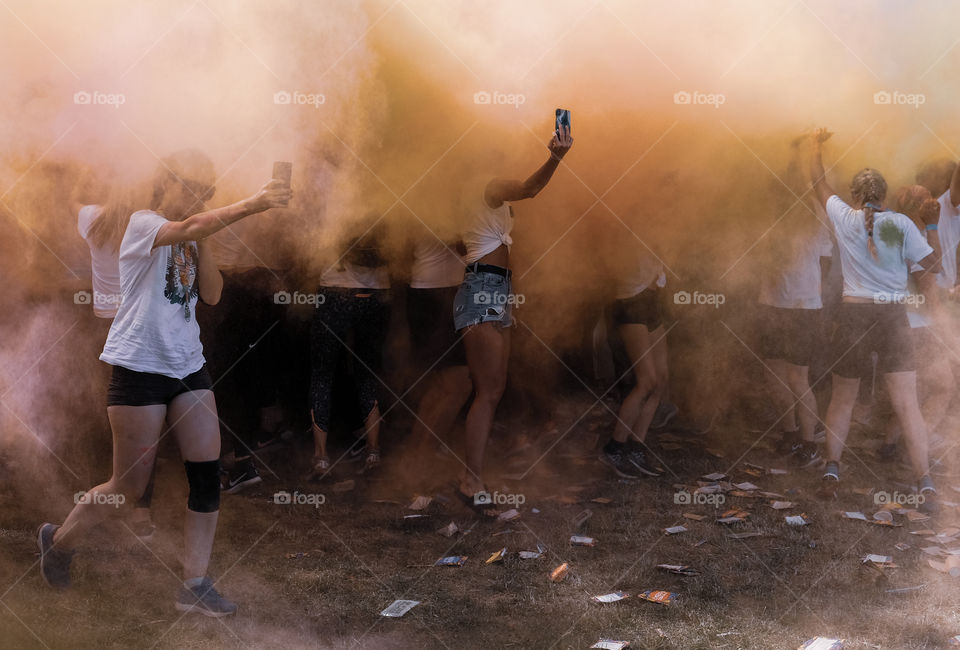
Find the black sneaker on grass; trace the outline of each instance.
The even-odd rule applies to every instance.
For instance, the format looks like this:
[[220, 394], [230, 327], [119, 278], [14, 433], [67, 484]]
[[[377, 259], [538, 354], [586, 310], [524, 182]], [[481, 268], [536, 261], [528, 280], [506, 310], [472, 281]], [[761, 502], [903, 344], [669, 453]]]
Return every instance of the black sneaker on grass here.
[[65, 588], [70, 586], [70, 566], [74, 552], [60, 550], [54, 548], [53, 538], [56, 531], [60, 526], [49, 523], [43, 523], [38, 530], [37, 542], [40, 553], [40, 570], [42, 578], [50, 587]]
[[229, 472], [223, 488], [226, 493], [232, 494], [236, 493], [245, 488], [263, 482], [251, 458], [247, 458], [237, 461], [233, 470]]
[[213, 586], [213, 582], [209, 577], [205, 577], [200, 584], [190, 588], [181, 586], [175, 602], [175, 608], [179, 611], [193, 613], [198, 613], [211, 617], [223, 617], [235, 614], [238, 608], [237, 604], [222, 597]]
[[641, 475], [651, 477], [658, 477], [662, 475], [662, 472], [652, 466], [648, 461], [645, 452], [641, 446], [636, 444], [628, 443], [626, 450], [627, 459], [634, 465]]
[[796, 467], [801, 468], [806, 468], [818, 462], [821, 458], [818, 446], [815, 442], [802, 441], [799, 443], [795, 444], [791, 456], [791, 463]]
[[621, 444], [617, 449], [612, 449], [608, 443], [601, 451], [599, 455], [599, 460], [611, 468], [619, 476], [624, 478], [633, 479], [641, 478], [642, 474], [638, 468], [628, 457], [628, 450], [625, 444]]

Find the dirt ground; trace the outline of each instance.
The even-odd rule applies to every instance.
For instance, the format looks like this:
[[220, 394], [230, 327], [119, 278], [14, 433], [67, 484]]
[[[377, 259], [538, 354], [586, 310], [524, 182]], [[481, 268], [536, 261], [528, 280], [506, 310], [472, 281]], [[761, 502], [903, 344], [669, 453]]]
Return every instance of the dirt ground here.
[[[180, 536], [186, 488], [179, 462], [170, 456], [159, 463], [154, 512], [159, 531], [147, 545], [139, 542], [122, 519], [107, 526], [75, 557], [72, 588], [56, 592], [43, 585], [36, 566], [35, 529], [44, 520], [60, 521], [73, 501], [66, 490], [25, 497], [6, 484], [0, 491], [4, 522], [0, 535], [0, 648], [262, 648], [586, 648], [602, 638], [630, 641], [630, 648], [795, 648], [816, 635], [847, 640], [845, 648], [939, 649], [960, 632], [958, 579], [930, 567], [924, 546], [950, 550], [960, 543], [911, 533], [927, 529], [940, 533], [957, 523], [960, 477], [940, 470], [941, 513], [926, 522], [895, 513], [892, 527], [841, 518], [840, 511], [862, 511], [869, 520], [880, 508], [878, 493], [910, 495], [906, 468], [876, 460], [871, 437], [855, 429], [838, 501], [817, 499], [818, 471], [791, 469], [772, 449], [773, 439], [727, 423], [703, 435], [681, 430], [652, 435], [652, 450], [667, 472], [660, 480], [619, 480], [595, 460], [598, 440], [614, 418], [602, 405], [579, 417], [588, 404], [567, 403], [541, 431], [527, 431], [533, 444], [524, 450], [503, 451], [518, 425], [502, 421], [494, 437], [489, 488], [521, 514], [513, 521], [479, 521], [452, 494], [458, 463], [438, 454], [427, 473], [410, 478], [402, 448], [386, 447], [385, 466], [374, 476], [358, 476], [355, 463], [341, 461], [331, 481], [311, 484], [302, 479], [310, 452], [304, 440], [266, 456], [262, 484], [236, 495], [224, 495], [211, 572], [222, 593], [241, 604], [238, 616], [226, 620], [181, 615], [171, 606], [178, 584]], [[681, 502], [712, 471], [758, 487], [740, 496], [727, 492], [724, 504]], [[421, 601], [402, 618], [381, 617], [380, 612], [396, 599]], [[644, 600], [635, 595], [651, 588], [678, 594], [669, 606]], [[864, 554], [892, 555], [897, 568], [875, 569], [861, 563]], [[744, 522], [725, 525], [714, 521], [732, 507], [750, 512]], [[462, 567], [432, 567], [435, 560], [452, 554], [469, 557]], [[660, 564], [687, 565], [699, 573], [687, 577], [656, 568]], [[603, 605], [593, 597], [621, 589], [631, 597]], [[568, 538], [574, 533], [595, 538], [595, 546], [572, 546]], [[570, 566], [565, 581], [551, 582], [550, 572], [564, 562]], [[419, 513], [407, 508], [417, 494], [433, 498]], [[539, 559], [520, 559], [516, 552], [539, 547], [545, 548]], [[436, 531], [452, 521], [464, 531], [448, 538]], [[787, 526], [784, 516], [804, 514], [809, 525]], [[593, 515], [578, 529], [573, 520], [587, 508]], [[275, 503], [277, 491], [290, 492], [293, 504]], [[486, 565], [486, 558], [505, 547], [504, 560]], [[797, 505], [776, 511], [769, 502], [780, 499]], [[679, 525], [688, 531], [666, 536], [664, 528]], [[736, 539], [731, 533], [758, 532], [758, 536]], [[759, 490], [781, 495], [755, 496]]]

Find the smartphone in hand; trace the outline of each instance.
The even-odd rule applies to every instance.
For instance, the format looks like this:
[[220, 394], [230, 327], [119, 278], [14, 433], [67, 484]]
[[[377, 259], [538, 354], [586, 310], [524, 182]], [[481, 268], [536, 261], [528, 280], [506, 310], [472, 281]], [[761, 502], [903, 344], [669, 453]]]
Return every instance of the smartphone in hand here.
[[289, 186], [291, 184], [292, 174], [292, 162], [282, 162], [278, 161], [273, 163], [273, 171], [272, 178], [276, 180], [280, 180]]
[[565, 109], [557, 108], [555, 112], [555, 130], [558, 136], [562, 135], [565, 131], [569, 136], [571, 133], [571, 115], [569, 110]]

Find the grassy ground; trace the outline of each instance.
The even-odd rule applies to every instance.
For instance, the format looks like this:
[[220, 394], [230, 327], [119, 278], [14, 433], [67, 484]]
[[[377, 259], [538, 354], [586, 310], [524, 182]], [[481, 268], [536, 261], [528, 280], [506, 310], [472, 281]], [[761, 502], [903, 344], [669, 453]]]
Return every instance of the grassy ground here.
[[[55, 593], [40, 582], [33, 533], [41, 518], [61, 518], [71, 494], [48, 494], [39, 513], [6, 487], [0, 496], [5, 522], [0, 534], [0, 646], [5, 648], [148, 647], [467, 648], [586, 648], [602, 637], [629, 641], [634, 648], [792, 648], [817, 635], [846, 638], [848, 648], [939, 648], [960, 631], [957, 580], [930, 568], [919, 548], [931, 545], [909, 531], [930, 527], [938, 532], [958, 521], [956, 508], [947, 505], [934, 520], [885, 528], [839, 518], [839, 510], [877, 511], [873, 497], [852, 489], [905, 492], [906, 472], [895, 465], [881, 465], [862, 447], [849, 452], [839, 501], [817, 500], [818, 475], [814, 470], [757, 476], [745, 472], [745, 461], [766, 467], [786, 467], [763, 442], [743, 455], [758, 436], [729, 426], [703, 437], [660, 435], [653, 448], [669, 473], [661, 479], [630, 482], [616, 479], [594, 460], [598, 432], [607, 429], [613, 416], [598, 407], [584, 420], [558, 415], [554, 424], [560, 433], [575, 427], [538, 462], [560, 434], [544, 433], [532, 450], [499, 464], [505, 474], [491, 479], [489, 489], [525, 498], [518, 521], [478, 523], [451, 493], [456, 463], [439, 460], [425, 479], [435, 497], [422, 521], [403, 520], [414, 491], [400, 477], [406, 466], [396, 449], [376, 478], [355, 477], [353, 467], [342, 462], [333, 483], [313, 484], [298, 480], [309, 452], [271, 456], [262, 485], [238, 495], [225, 495], [211, 570], [222, 592], [242, 605], [238, 617], [223, 620], [183, 617], [173, 609], [185, 488], [179, 463], [171, 459], [159, 465], [154, 514], [160, 530], [147, 547], [138, 542], [122, 522], [107, 527], [75, 558], [72, 589]], [[697, 477], [718, 470], [799, 503], [796, 508], [776, 512], [765, 499], [729, 497], [725, 506], [675, 504], [676, 485], [696, 486]], [[680, 595], [669, 607], [632, 597], [609, 605], [593, 602], [591, 597], [620, 589], [632, 595], [647, 589], [665, 589]], [[325, 495], [322, 506], [275, 504], [272, 495], [279, 489]], [[893, 555], [899, 567], [880, 574], [859, 562], [864, 553]], [[422, 601], [402, 619], [387, 619], [378, 613], [397, 598]], [[751, 512], [745, 523], [727, 526], [714, 523], [718, 511], [738, 506]], [[661, 563], [686, 564], [701, 571], [697, 577], [678, 576], [656, 568]], [[942, 498], [959, 500], [960, 477], [939, 479]], [[462, 568], [430, 567], [436, 559], [453, 553], [470, 557]], [[573, 532], [595, 537], [595, 547], [572, 547], [567, 540]], [[470, 532], [446, 539], [435, 531], [452, 521]], [[783, 515], [804, 513], [811, 523], [802, 529], [786, 526]], [[549, 572], [564, 561], [571, 567], [566, 581], [551, 583]], [[512, 552], [536, 549], [538, 543], [547, 549], [539, 560], [521, 560]], [[484, 565], [485, 558], [504, 546], [510, 553], [502, 563]], [[594, 514], [578, 532], [571, 521], [586, 507]], [[354, 489], [336, 493], [334, 482], [354, 477]], [[662, 528], [680, 524], [690, 531], [666, 537]], [[732, 540], [730, 532], [759, 531], [763, 536]], [[683, 512], [707, 515], [701, 522], [683, 518]], [[919, 590], [890, 594], [888, 589], [922, 586]], [[533, 467], [522, 481], [508, 478]], [[900, 552], [893, 545], [903, 542], [912, 547]]]

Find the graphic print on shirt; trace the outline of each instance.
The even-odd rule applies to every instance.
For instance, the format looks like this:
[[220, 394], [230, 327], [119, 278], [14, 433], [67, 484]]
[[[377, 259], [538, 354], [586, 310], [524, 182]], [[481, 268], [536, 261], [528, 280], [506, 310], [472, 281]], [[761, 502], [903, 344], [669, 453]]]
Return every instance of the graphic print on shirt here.
[[194, 244], [190, 242], [179, 242], [171, 246], [171, 254], [168, 259], [165, 277], [165, 283], [164, 296], [173, 304], [182, 304], [184, 308], [184, 317], [189, 322], [191, 318], [190, 304], [193, 298], [197, 297], [199, 290], [196, 282], [198, 254]]

